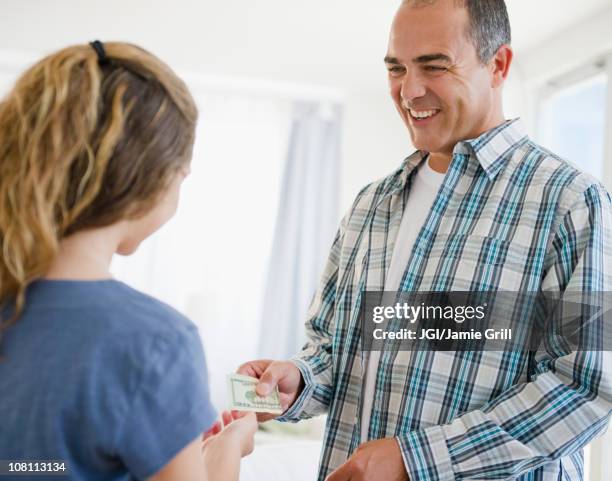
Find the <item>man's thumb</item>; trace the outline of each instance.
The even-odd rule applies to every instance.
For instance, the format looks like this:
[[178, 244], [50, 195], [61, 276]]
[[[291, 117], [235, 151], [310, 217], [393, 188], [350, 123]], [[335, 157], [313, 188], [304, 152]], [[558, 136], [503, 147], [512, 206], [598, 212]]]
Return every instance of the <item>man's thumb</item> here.
[[282, 375], [282, 371], [281, 366], [273, 363], [269, 365], [260, 378], [260, 382], [256, 385], [256, 394], [259, 396], [267, 396], [274, 388], [278, 383], [279, 380]]

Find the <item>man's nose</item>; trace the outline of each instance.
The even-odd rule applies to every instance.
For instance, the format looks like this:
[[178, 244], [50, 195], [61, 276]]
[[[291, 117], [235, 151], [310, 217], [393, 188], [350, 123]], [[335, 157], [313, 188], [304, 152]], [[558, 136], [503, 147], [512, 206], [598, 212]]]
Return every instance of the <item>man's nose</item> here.
[[401, 97], [405, 103], [411, 103], [414, 99], [422, 97], [426, 94], [426, 88], [419, 76], [414, 73], [407, 71], [402, 79], [401, 92]]

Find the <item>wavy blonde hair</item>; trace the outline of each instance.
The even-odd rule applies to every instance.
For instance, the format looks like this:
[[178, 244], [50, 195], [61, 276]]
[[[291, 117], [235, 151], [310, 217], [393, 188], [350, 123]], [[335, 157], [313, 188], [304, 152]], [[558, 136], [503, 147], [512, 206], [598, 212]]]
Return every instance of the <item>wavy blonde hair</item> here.
[[41, 60], [24, 73], [0, 105], [0, 308], [11, 307], [12, 314], [0, 317], [0, 341], [5, 330], [17, 320], [24, 308], [27, 285], [46, 274], [57, 253], [59, 241], [78, 230], [106, 226], [124, 218], [135, 218], [148, 212], [166, 190], [176, 172], [185, 167], [191, 159], [197, 116], [196, 106], [184, 82], [164, 63], [147, 51], [132, 44], [113, 42], [104, 44], [108, 61], [102, 64], [91, 45], [76, 45], [61, 50]]

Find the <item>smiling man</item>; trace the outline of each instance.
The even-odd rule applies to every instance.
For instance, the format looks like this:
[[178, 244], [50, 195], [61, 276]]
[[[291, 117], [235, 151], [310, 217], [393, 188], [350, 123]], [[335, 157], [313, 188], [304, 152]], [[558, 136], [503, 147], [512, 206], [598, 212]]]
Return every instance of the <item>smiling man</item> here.
[[396, 172], [363, 188], [342, 221], [306, 322], [308, 344], [290, 361], [259, 360], [245, 363], [238, 372], [260, 378], [259, 395], [278, 385], [285, 411], [279, 420], [296, 421], [327, 412], [328, 417], [318, 479], [332, 481], [371, 481], [483, 479], [517, 479], [521, 481], [574, 481], [583, 479], [582, 448], [605, 430], [612, 408], [612, 361], [607, 350], [584, 351], [559, 348], [558, 339], [545, 339], [536, 351], [406, 351], [362, 352], [359, 313], [365, 291], [547, 291], [562, 297], [566, 292], [597, 293], [612, 289], [612, 198], [597, 180], [530, 141], [520, 120], [505, 121], [502, 108], [502, 89], [512, 62], [508, 16], [503, 0], [429, 1], [403, 1], [393, 21], [386, 60], [391, 96], [417, 150]]

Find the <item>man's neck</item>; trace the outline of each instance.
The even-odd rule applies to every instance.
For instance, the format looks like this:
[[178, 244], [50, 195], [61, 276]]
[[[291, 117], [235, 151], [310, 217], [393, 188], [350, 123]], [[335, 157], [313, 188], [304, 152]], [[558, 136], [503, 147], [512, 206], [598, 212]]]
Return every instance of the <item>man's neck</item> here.
[[428, 160], [428, 164], [431, 169], [439, 173], [445, 173], [448, 169], [452, 158], [452, 154], [448, 155], [449, 154], [437, 153], [430, 153]]
[[[453, 157], [453, 151], [449, 152], [430, 152], [428, 160], [429, 166], [435, 171], [439, 173], [444, 173], [448, 170], [451, 161]], [[497, 127], [506, 122], [503, 116], [502, 117], [496, 118], [496, 120], [489, 123], [490, 127], [486, 128], [476, 135], [469, 137], [472, 138], [476, 138], [492, 129]]]

